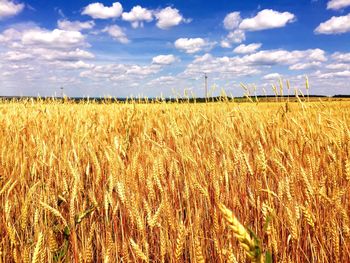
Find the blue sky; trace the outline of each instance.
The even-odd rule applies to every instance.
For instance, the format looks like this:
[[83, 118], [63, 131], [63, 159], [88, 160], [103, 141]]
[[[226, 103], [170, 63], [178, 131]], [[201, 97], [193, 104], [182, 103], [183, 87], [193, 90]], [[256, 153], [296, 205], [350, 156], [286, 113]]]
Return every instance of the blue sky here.
[[304, 89], [305, 75], [310, 79], [312, 94], [332, 95], [350, 93], [350, 0], [268, 1], [201, 1], [197, 0], [177, 1], [104, 1], [0, 0], [0, 95], [34, 95], [51, 96], [60, 93], [60, 87], [64, 87], [64, 92], [69, 96], [113, 96], [120, 97], [141, 95], [150, 97], [160, 95], [167, 96], [182, 95], [185, 90], [198, 96], [204, 96], [204, 73], [208, 74], [210, 91], [217, 95], [223, 89], [229, 94], [240, 97], [244, 92], [239, 83], [245, 83], [252, 92], [272, 94], [272, 84], [278, 83], [280, 78], [291, 82], [293, 88]]

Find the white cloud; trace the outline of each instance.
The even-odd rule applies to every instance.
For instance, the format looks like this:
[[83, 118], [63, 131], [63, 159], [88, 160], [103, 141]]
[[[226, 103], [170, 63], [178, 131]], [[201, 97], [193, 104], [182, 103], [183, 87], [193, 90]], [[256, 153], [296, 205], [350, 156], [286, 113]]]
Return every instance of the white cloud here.
[[135, 65], [129, 65], [125, 68], [127, 68], [126, 73], [128, 75], [132, 75], [145, 76], [157, 73], [160, 69], [160, 66], [156, 65], [145, 66]]
[[150, 81], [148, 84], [150, 86], [156, 86], [163, 85], [167, 84], [167, 85], [175, 83], [175, 82], [177, 79], [175, 77], [171, 76], [163, 76], [159, 77]]
[[152, 11], [137, 5], [138, 6], [134, 6], [130, 12], [124, 12], [122, 15], [122, 19], [126, 21], [130, 22], [133, 28], [138, 28], [139, 26], [143, 27], [143, 23], [144, 21], [149, 22], [153, 20], [153, 16]]
[[336, 17], [334, 16], [330, 19], [322, 23], [316, 28], [314, 32], [318, 34], [341, 34], [343, 33], [350, 32], [350, 13], [348, 14], [349, 15]]
[[104, 19], [115, 18], [120, 17], [123, 11], [122, 5], [118, 2], [113, 3], [111, 7], [104, 6], [102, 3], [92, 3], [85, 7], [82, 13], [84, 15], [88, 15], [95, 19]]
[[220, 46], [223, 48], [232, 48], [232, 43], [240, 43], [245, 40], [245, 32], [242, 30], [238, 29], [240, 23], [242, 19], [241, 20], [240, 13], [238, 12], [232, 12], [228, 14], [227, 14], [223, 22], [225, 30], [226, 29], [230, 31], [226, 37], [221, 41]]
[[33, 45], [37, 46], [39, 45], [44, 46], [48, 48], [68, 48], [72, 47], [85, 45], [85, 36], [80, 33], [81, 32], [75, 31], [69, 31], [57, 29], [50, 31], [43, 29], [37, 28], [25, 31], [24, 30], [21, 40], [22, 44], [29, 45]]
[[323, 73], [319, 72], [316, 76], [319, 78], [323, 79], [327, 79], [342, 78], [349, 78], [350, 76], [350, 70], [346, 70], [342, 71], [334, 72]]
[[327, 3], [327, 9], [339, 10], [340, 9], [344, 8], [348, 6], [350, 6], [350, 0], [332, 0]]
[[294, 63], [290, 60], [295, 59], [291, 54], [289, 51], [281, 50], [264, 50], [253, 54], [244, 56], [243, 58], [246, 62], [254, 64], [267, 65], [281, 64], [285, 64]]
[[24, 8], [24, 4], [20, 3], [16, 4], [14, 1], [8, 0], [0, 0], [0, 20], [14, 16], [20, 13]]
[[43, 28], [39, 28], [36, 24], [30, 23], [22, 23], [13, 25], [10, 29], [0, 32], [0, 43], [2, 54], [0, 54], [0, 62], [1, 72], [9, 72], [10, 74], [0, 74], [0, 82], [4, 84], [6, 89], [11, 93], [11, 87], [16, 93], [18, 85], [25, 87], [19, 91], [25, 94], [37, 95], [39, 91], [47, 94], [54, 94], [56, 86], [63, 85], [73, 87], [72, 85], [81, 86], [80, 79], [77, 71], [93, 68], [93, 64], [87, 63], [86, 58], [90, 61], [94, 58], [94, 54], [81, 48], [89, 46], [85, 38], [80, 32], [57, 29], [51, 31]]
[[22, 36], [22, 32], [18, 30], [13, 28], [11, 28], [4, 30], [0, 35], [0, 43], [3, 43], [8, 45], [12, 45], [16, 41], [20, 40], [21, 36]]
[[91, 69], [81, 72], [80, 75], [81, 77], [88, 78], [96, 80], [101, 80], [101, 79], [105, 80], [132, 82], [136, 80], [144, 79], [150, 76], [159, 72], [162, 66], [152, 64], [143, 66], [135, 64], [105, 64], [101, 65], [95, 66]]
[[126, 66], [122, 64], [107, 64], [103, 65], [99, 65], [89, 70], [81, 72], [80, 75], [81, 77], [93, 79], [110, 79], [114, 76], [124, 76], [124, 75], [126, 71]]
[[152, 62], [153, 64], [164, 65], [169, 65], [173, 63], [177, 60], [175, 56], [173, 55], [158, 55], [160, 56], [153, 57]]
[[220, 57], [216, 57], [210, 54], [206, 54], [202, 56], [196, 56], [194, 60], [188, 65], [183, 75], [188, 78], [194, 77], [192, 78], [198, 77], [198, 72], [201, 72], [211, 74], [211, 78], [213, 79], [217, 76], [217, 79], [226, 81], [230, 80], [234, 81], [237, 80], [241, 81], [241, 78], [248, 76], [256, 76], [264, 73], [263, 79], [275, 79], [281, 76], [271, 71], [277, 66], [284, 70], [286, 66], [294, 67], [294, 69], [305, 67], [305, 68], [322, 66], [327, 59], [324, 51], [320, 49], [310, 49], [308, 50], [294, 50], [290, 51], [286, 50], [264, 50], [251, 54], [240, 56], [236, 55], [231, 57], [226, 56]]
[[[17, 63], [11, 64], [8, 66], [9, 69], [14, 70], [24, 70], [33, 71], [34, 69], [35, 68], [27, 64], [22, 64], [18, 63], [18, 60]], [[14, 71], [13, 73], [15, 73]]]
[[346, 53], [337, 52], [333, 53], [331, 57], [332, 57], [332, 59], [338, 62], [346, 63], [350, 63], [350, 53]]
[[[70, 69], [79, 70], [86, 69], [92, 66], [81, 60], [94, 58], [94, 54], [76, 47], [86, 45], [85, 39], [69, 33], [73, 31], [50, 31], [45, 29], [39, 28], [32, 24], [20, 24], [1, 33], [0, 37], [2, 44], [1, 48], [8, 51], [0, 55], [0, 66], [2, 72], [11, 72], [5, 76], [0, 74], [0, 81], [5, 84], [7, 88], [12, 87], [16, 88], [20, 85], [26, 86], [20, 91], [24, 93], [36, 90], [33, 95], [37, 95], [38, 87], [42, 87], [41, 91], [45, 91], [46, 87], [50, 86], [49, 94], [53, 94], [52, 87], [60, 85], [68, 85], [79, 80], [75, 71], [75, 73]], [[55, 81], [51, 80], [55, 77]]]
[[36, 27], [29, 28], [29, 26], [21, 29], [16, 29], [12, 28], [6, 30], [0, 34], [0, 41], [9, 51], [7, 56], [13, 60], [29, 56], [34, 59], [52, 60], [71, 60], [90, 59], [95, 58], [93, 54], [87, 51], [81, 49], [78, 47], [85, 47], [89, 45], [85, 41], [85, 37], [80, 32], [74, 31], [68, 31], [56, 29], [52, 31]]
[[321, 49], [317, 48], [315, 49], [311, 49], [304, 51], [306, 56], [306, 59], [313, 61], [318, 61], [323, 62], [327, 61], [326, 54], [325, 56], [325, 51]]
[[178, 9], [170, 7], [168, 7], [156, 12], [154, 14], [157, 20], [158, 20], [156, 24], [158, 28], [163, 29], [168, 29], [172, 27], [176, 26], [183, 22], [186, 23], [190, 22], [190, 20], [185, 18], [180, 14]]
[[244, 31], [238, 29], [234, 31], [229, 33], [226, 38], [230, 43], [240, 43], [245, 40], [245, 35]]
[[232, 48], [232, 43], [236, 43], [237, 44], [243, 42], [246, 38], [245, 33], [243, 30], [237, 29], [233, 31], [228, 33], [228, 35], [221, 41], [220, 46], [224, 48]]
[[321, 66], [323, 64], [319, 61], [312, 61], [314, 62], [310, 62], [302, 63], [304, 62], [294, 64], [289, 67], [290, 70], [303, 70], [307, 69], [314, 68]]
[[350, 64], [340, 63], [331, 63], [333, 64], [329, 64], [324, 68], [328, 69], [333, 70], [350, 70]]
[[[223, 22], [225, 29], [230, 30], [228, 34], [220, 43], [221, 47], [226, 48], [231, 48], [233, 43], [239, 43], [243, 42], [246, 38], [245, 31], [255, 31], [283, 27], [288, 23], [295, 21], [295, 15], [288, 12], [283, 12], [283, 13], [269, 9], [266, 9], [259, 12], [255, 17], [251, 18], [242, 19], [239, 12], [234, 12], [227, 14]], [[243, 53], [245, 52], [243, 48], [245, 46], [241, 46], [236, 50], [238, 54], [239, 53]], [[255, 50], [246, 52], [247, 53], [253, 52]], [[248, 48], [252, 48], [255, 46], [251, 46]], [[242, 52], [239, 51], [242, 47]]]
[[306, 50], [301, 50], [303, 51], [297, 50], [292, 51], [282, 50], [263, 50], [253, 54], [247, 55], [242, 58], [244, 62], [253, 64], [262, 65], [272, 65], [279, 64], [290, 65], [298, 63], [302, 61], [307, 62], [323, 62], [327, 60], [326, 56], [324, 51], [320, 49], [310, 49]]
[[225, 29], [229, 30], [233, 30], [237, 28], [238, 28], [239, 25], [241, 21], [242, 20], [240, 16], [240, 12], [233, 12], [228, 14], [227, 14], [223, 22]]
[[8, 51], [8, 52], [4, 54], [4, 56], [5, 60], [13, 62], [16, 62], [26, 60], [33, 57], [31, 54], [15, 51]]
[[282, 76], [278, 73], [269, 73], [271, 74], [267, 74], [263, 76], [263, 79], [266, 80], [274, 80], [282, 78], [280, 77]]
[[184, 51], [189, 54], [195, 53], [209, 48], [210, 49], [214, 44], [215, 43], [210, 43], [204, 39], [200, 38], [180, 38], [176, 40], [174, 44], [177, 49]]
[[109, 26], [103, 29], [103, 32], [106, 32], [116, 40], [121, 43], [124, 44], [126, 44], [130, 42], [130, 41], [127, 37], [122, 28], [116, 25], [111, 25], [113, 26]]
[[234, 52], [239, 54], [243, 54], [252, 53], [254, 52], [262, 46], [262, 44], [260, 43], [251, 43], [253, 44], [246, 45], [242, 44], [236, 47], [233, 51]]
[[184, 73], [186, 77], [194, 76], [198, 76], [198, 72], [217, 74], [224, 76], [223, 78], [237, 78], [242, 76], [246, 76], [260, 73], [260, 70], [246, 63], [239, 57], [215, 57], [208, 53], [201, 56], [196, 57], [187, 67]]
[[239, 26], [240, 29], [250, 31], [256, 31], [268, 29], [278, 28], [286, 26], [287, 24], [295, 21], [295, 15], [289, 12], [280, 12], [270, 9], [265, 9], [261, 11], [255, 16], [256, 17], [243, 19]]
[[89, 52], [78, 48], [73, 50], [65, 51], [46, 49], [41, 48], [37, 48], [30, 51], [37, 56], [35, 57], [40, 57], [44, 59], [44, 60], [53, 61], [74, 61], [84, 59], [92, 59], [96, 56], [93, 54]]
[[76, 21], [70, 21], [65, 19], [63, 20], [59, 20], [57, 24], [59, 29], [70, 31], [80, 31], [85, 30], [92, 29], [95, 25], [94, 21], [88, 21], [84, 22]]
[[225, 39], [220, 42], [220, 46], [223, 48], [231, 48], [232, 46], [230, 42], [226, 39]]
[[89, 64], [83, 61], [79, 60], [80, 61], [72, 62], [62, 62], [54, 63], [53, 65], [59, 68], [64, 69], [73, 69], [77, 70], [84, 69], [90, 69], [94, 67], [94, 65], [93, 64]]

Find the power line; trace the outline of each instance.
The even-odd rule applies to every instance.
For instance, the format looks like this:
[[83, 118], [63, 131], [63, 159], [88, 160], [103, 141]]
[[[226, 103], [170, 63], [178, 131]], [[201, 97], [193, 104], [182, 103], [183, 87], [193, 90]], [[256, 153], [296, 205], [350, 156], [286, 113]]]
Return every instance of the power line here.
[[191, 71], [192, 74], [204, 74], [204, 93], [205, 91], [204, 97], [206, 102], [207, 102], [208, 94], [208, 74], [206, 72], [196, 71]]

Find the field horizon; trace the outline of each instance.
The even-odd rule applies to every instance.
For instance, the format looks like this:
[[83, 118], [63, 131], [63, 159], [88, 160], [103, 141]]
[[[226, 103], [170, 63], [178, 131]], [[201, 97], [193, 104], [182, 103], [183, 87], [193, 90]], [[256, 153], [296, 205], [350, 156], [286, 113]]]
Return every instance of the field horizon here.
[[0, 101], [11, 101], [18, 102], [28, 100], [46, 100], [50, 101], [55, 100], [59, 101], [66, 100], [73, 102], [101, 102], [99, 103], [108, 102], [128, 102], [132, 103], [161, 102], [188, 102], [192, 103], [196, 102], [200, 103], [211, 102], [221, 102], [224, 100], [228, 100], [231, 102], [252, 102], [250, 101], [259, 102], [299, 102], [298, 98], [305, 101], [312, 99], [308, 101], [319, 101], [320, 99], [326, 101], [346, 100], [350, 99], [350, 95], [314, 95], [309, 95], [265, 95], [233, 96], [232, 97], [227, 95], [221, 96], [196, 97], [191, 96], [167, 97], [144, 97], [139, 96], [121, 97], [104, 96], [96, 97], [85, 96], [87, 97], [54, 96], [0, 96]]

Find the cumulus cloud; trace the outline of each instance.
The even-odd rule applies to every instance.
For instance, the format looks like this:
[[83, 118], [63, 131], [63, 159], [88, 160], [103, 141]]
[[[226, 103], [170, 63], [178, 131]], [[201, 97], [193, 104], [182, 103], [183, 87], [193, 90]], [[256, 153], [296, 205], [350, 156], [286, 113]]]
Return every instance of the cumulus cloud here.
[[96, 56], [90, 52], [77, 48], [72, 50], [64, 51], [58, 50], [54, 50], [39, 48], [35, 48], [30, 51], [31, 53], [35, 54], [36, 57], [40, 57], [45, 60], [52, 61], [75, 61], [85, 59], [92, 59]]
[[334, 70], [350, 70], [350, 64], [340, 63], [332, 63], [327, 65], [326, 66], [325, 68], [327, 69]]
[[245, 40], [246, 36], [245, 38], [245, 32], [243, 30], [237, 29], [235, 31], [231, 32], [227, 35], [226, 40], [230, 41], [228, 42], [231, 43], [240, 43]]
[[18, 61], [28, 59], [26, 58], [40, 59], [48, 61], [63, 60], [71, 61], [85, 59], [90, 59], [95, 58], [93, 54], [78, 47], [87, 46], [87, 44], [83, 35], [76, 31], [67, 31], [56, 29], [52, 31], [36, 27], [32, 28], [27, 28], [24, 30], [17, 30], [13, 28], [5, 30], [0, 36], [0, 43], [2, 42], [9, 50], [6, 54], [6, 59], [13, 61]]
[[232, 46], [230, 42], [226, 39], [224, 39], [220, 42], [220, 46], [223, 48], [231, 48]]
[[241, 20], [240, 12], [232, 12], [228, 14], [227, 14], [223, 22], [225, 29], [229, 30], [233, 30], [237, 28], [238, 28], [239, 25], [242, 19]]
[[223, 48], [232, 48], [232, 44], [238, 44], [242, 42], [246, 39], [245, 32], [242, 30], [236, 29], [235, 31], [229, 32], [225, 38], [220, 42], [220, 46]]
[[35, 94], [30, 95], [37, 95], [38, 87], [42, 87], [41, 91], [45, 91], [49, 85], [50, 89], [47, 94], [53, 94], [52, 87], [60, 85], [70, 85], [74, 83], [78, 85], [79, 79], [76, 71], [87, 70], [94, 65], [83, 60], [93, 60], [94, 54], [81, 48], [89, 46], [84, 35], [77, 31], [73, 31], [58, 29], [50, 30], [39, 27], [32, 23], [23, 23], [15, 25], [11, 28], [7, 29], [0, 33], [0, 40], [1, 50], [4, 51], [0, 56], [0, 63], [1, 71], [6, 74], [0, 74], [0, 82], [5, 83], [7, 88], [11, 87], [15, 88], [24, 83], [28, 90], [23, 89], [24, 93], [32, 90], [36, 90]]
[[[326, 54], [324, 50], [317, 48], [315, 49], [309, 49], [305, 51], [304, 50], [306, 56], [306, 60], [309, 60], [323, 62], [327, 61]], [[300, 54], [300, 51], [299, 52]]]
[[21, 41], [23, 44], [28, 45], [44, 46], [48, 48], [68, 48], [72, 47], [85, 45], [85, 36], [80, 33], [81, 32], [75, 31], [69, 31], [58, 29], [54, 29], [53, 31], [49, 31], [44, 29], [37, 28], [25, 31], [22, 36]]
[[121, 43], [124, 44], [126, 44], [130, 42], [130, 41], [127, 37], [122, 28], [116, 25], [111, 25], [113, 26], [108, 26], [102, 30], [104, 31], [102, 32], [106, 32], [116, 40]]
[[94, 21], [88, 21], [84, 22], [76, 21], [70, 21], [65, 19], [63, 20], [59, 20], [57, 24], [59, 29], [70, 31], [80, 31], [85, 30], [92, 29], [95, 25]]
[[81, 72], [80, 75], [82, 77], [96, 80], [105, 79], [107, 80], [117, 76], [124, 76], [124, 75], [126, 71], [126, 66], [122, 64], [106, 64], [102, 65], [98, 65], [93, 68], [92, 69]]
[[243, 54], [252, 53], [259, 49], [262, 45], [261, 43], [251, 43], [253, 44], [246, 45], [242, 44], [236, 47], [233, 51], [234, 53]]
[[191, 22], [191, 19], [187, 19], [183, 17], [183, 16], [178, 9], [172, 7], [168, 7], [158, 10], [151, 10], [144, 8], [139, 5], [132, 7], [131, 12], [124, 12], [122, 15], [122, 20], [130, 22], [133, 28], [143, 27], [144, 22], [151, 22], [154, 18], [157, 20], [156, 25], [159, 28], [165, 30], [178, 25], [182, 23], [187, 23]]
[[127, 75], [131, 75], [144, 76], [153, 74], [159, 72], [160, 68], [161, 70], [160, 66], [156, 65], [145, 66], [135, 65], [128, 65], [127, 68], [126, 73]]
[[214, 43], [211, 43], [206, 40], [202, 38], [180, 38], [176, 40], [174, 44], [176, 48], [185, 52], [189, 54], [192, 54], [201, 51], [205, 49], [209, 49], [213, 47]]
[[4, 59], [8, 61], [15, 62], [26, 60], [33, 57], [31, 54], [21, 52], [17, 51], [9, 51], [4, 54]]
[[52, 66], [56, 68], [68, 70], [72, 69], [75, 70], [82, 70], [91, 69], [95, 66], [92, 64], [90, 64], [80, 60], [78, 61], [73, 62], [61, 61], [56, 61], [50, 64]]
[[166, 8], [159, 10], [161, 11], [156, 11], [154, 15], [157, 19], [157, 23], [156, 24], [158, 28], [163, 29], [168, 29], [175, 26], [179, 25], [181, 23], [186, 23], [190, 22], [190, 19], [185, 19], [180, 13], [178, 9], [170, 7], [166, 7]]
[[282, 78], [280, 77], [282, 76], [278, 73], [269, 73], [271, 74], [267, 74], [262, 77], [262, 79], [267, 80], [274, 80]]
[[311, 61], [313, 62], [309, 62], [303, 63], [304, 62], [298, 63], [297, 63], [293, 65], [290, 66], [289, 69], [294, 70], [302, 70], [314, 68], [321, 66], [323, 64], [319, 61]]
[[289, 51], [283, 50], [264, 50], [253, 54], [244, 56], [244, 61], [249, 63], [256, 64], [265, 65], [286, 64], [292, 63], [291, 58], [296, 60]]
[[139, 26], [143, 27], [143, 22], [150, 22], [153, 20], [153, 16], [152, 11], [137, 5], [132, 8], [130, 12], [124, 12], [122, 15], [122, 19], [126, 21], [130, 22], [133, 28], [138, 28]]
[[161, 70], [161, 66], [152, 64], [143, 66], [135, 64], [106, 64], [102, 65], [99, 65], [87, 70], [80, 73], [81, 77], [87, 78], [95, 80], [100, 80], [102, 79], [104, 80], [117, 81], [115, 80], [127, 82], [144, 79], [157, 73]]
[[340, 34], [348, 32], [350, 32], [350, 14], [348, 14], [348, 15], [336, 17], [334, 16], [330, 19], [322, 23], [316, 28], [314, 32], [317, 34]]
[[24, 50], [27, 52], [32, 52], [35, 50], [50, 50], [50, 52], [66, 52], [72, 50], [80, 50], [79, 47], [88, 47], [89, 45], [86, 40], [84, 35], [77, 31], [69, 31], [58, 29], [51, 30], [52, 31], [35, 26], [31, 27], [15, 28], [10, 28], [3, 31], [0, 35], [0, 43], [10, 49], [19, 50]]
[[332, 0], [327, 3], [327, 9], [338, 10], [344, 8], [348, 6], [350, 6], [350, 0]]
[[231, 79], [233, 80], [248, 76], [258, 76], [261, 74], [265, 74], [261, 77], [266, 80], [279, 78], [281, 76], [272, 71], [276, 67], [291, 67], [295, 70], [302, 68], [308, 68], [321, 67], [327, 60], [325, 52], [320, 49], [310, 49], [306, 50], [294, 50], [290, 51], [286, 50], [264, 50], [241, 56], [241, 55], [216, 57], [208, 53], [201, 56], [196, 56], [194, 60], [188, 65], [183, 76], [192, 77], [198, 76], [198, 72], [211, 73], [212, 77], [216, 76], [220, 79]]
[[251, 75], [260, 73], [260, 70], [246, 63], [239, 57], [226, 57], [228, 56], [220, 57], [215, 57], [212, 55], [207, 53], [202, 56], [198, 56], [189, 64], [184, 72], [185, 76], [198, 76], [198, 72], [201, 72], [215, 74], [220, 74], [223, 76], [231, 76], [238, 77]]
[[331, 58], [336, 61], [339, 62], [346, 63], [350, 63], [350, 53], [348, 53], [336, 52], [332, 54]]
[[289, 12], [280, 12], [270, 9], [265, 9], [261, 11], [255, 16], [255, 17], [243, 19], [239, 26], [240, 29], [250, 31], [256, 31], [276, 28], [280, 28], [286, 26], [287, 24], [295, 21], [295, 15]]
[[224, 48], [230, 48], [232, 47], [232, 43], [240, 43], [245, 40], [245, 32], [242, 30], [238, 29], [240, 23], [242, 19], [241, 20], [240, 13], [238, 12], [232, 12], [228, 14], [227, 14], [223, 21], [224, 27], [225, 29], [230, 31], [226, 37], [221, 41], [220, 46]]
[[316, 74], [317, 77], [322, 79], [326, 79], [343, 78], [349, 78], [350, 76], [350, 70], [343, 70], [345, 71], [329, 72], [320, 72]]
[[24, 4], [22, 3], [15, 3], [14, 1], [8, 0], [1, 0], [0, 3], [0, 20], [14, 16], [20, 13], [24, 8]]
[[302, 60], [306, 62], [323, 62], [327, 60], [326, 56], [324, 51], [320, 49], [310, 49], [306, 50], [296, 50], [292, 51], [282, 50], [263, 50], [253, 54], [247, 55], [242, 58], [244, 62], [253, 64], [264, 65], [274, 65], [279, 64], [290, 65], [298, 63]]
[[223, 21], [224, 27], [225, 29], [230, 31], [226, 37], [221, 41], [220, 46], [224, 48], [231, 48], [233, 43], [237, 44], [243, 42], [246, 38], [245, 31], [256, 31], [275, 28], [285, 27], [287, 24], [295, 21], [295, 15], [291, 13], [287, 12], [280, 12], [270, 9], [266, 9], [261, 11], [254, 17], [250, 18], [242, 19], [239, 12], [232, 12], [226, 15]]
[[9, 45], [13, 43], [15, 42], [13, 41], [19, 40], [21, 38], [22, 34], [23, 33], [18, 30], [13, 28], [9, 28], [5, 30], [0, 34], [0, 43], [3, 43]]
[[169, 65], [173, 63], [177, 60], [175, 56], [170, 54], [171, 55], [159, 55], [155, 57], [153, 57], [152, 62], [153, 64], [164, 65]]
[[159, 86], [164, 85], [175, 84], [175, 83], [177, 79], [173, 76], [162, 76], [157, 78], [156, 78], [150, 81], [147, 85], [150, 86]]
[[104, 6], [104, 4], [98, 2], [96, 3], [92, 3], [85, 7], [82, 13], [84, 15], [88, 15], [95, 19], [106, 19], [115, 18], [120, 17], [123, 11], [122, 5], [118, 2], [113, 3], [112, 6], [108, 7], [109, 6]]

